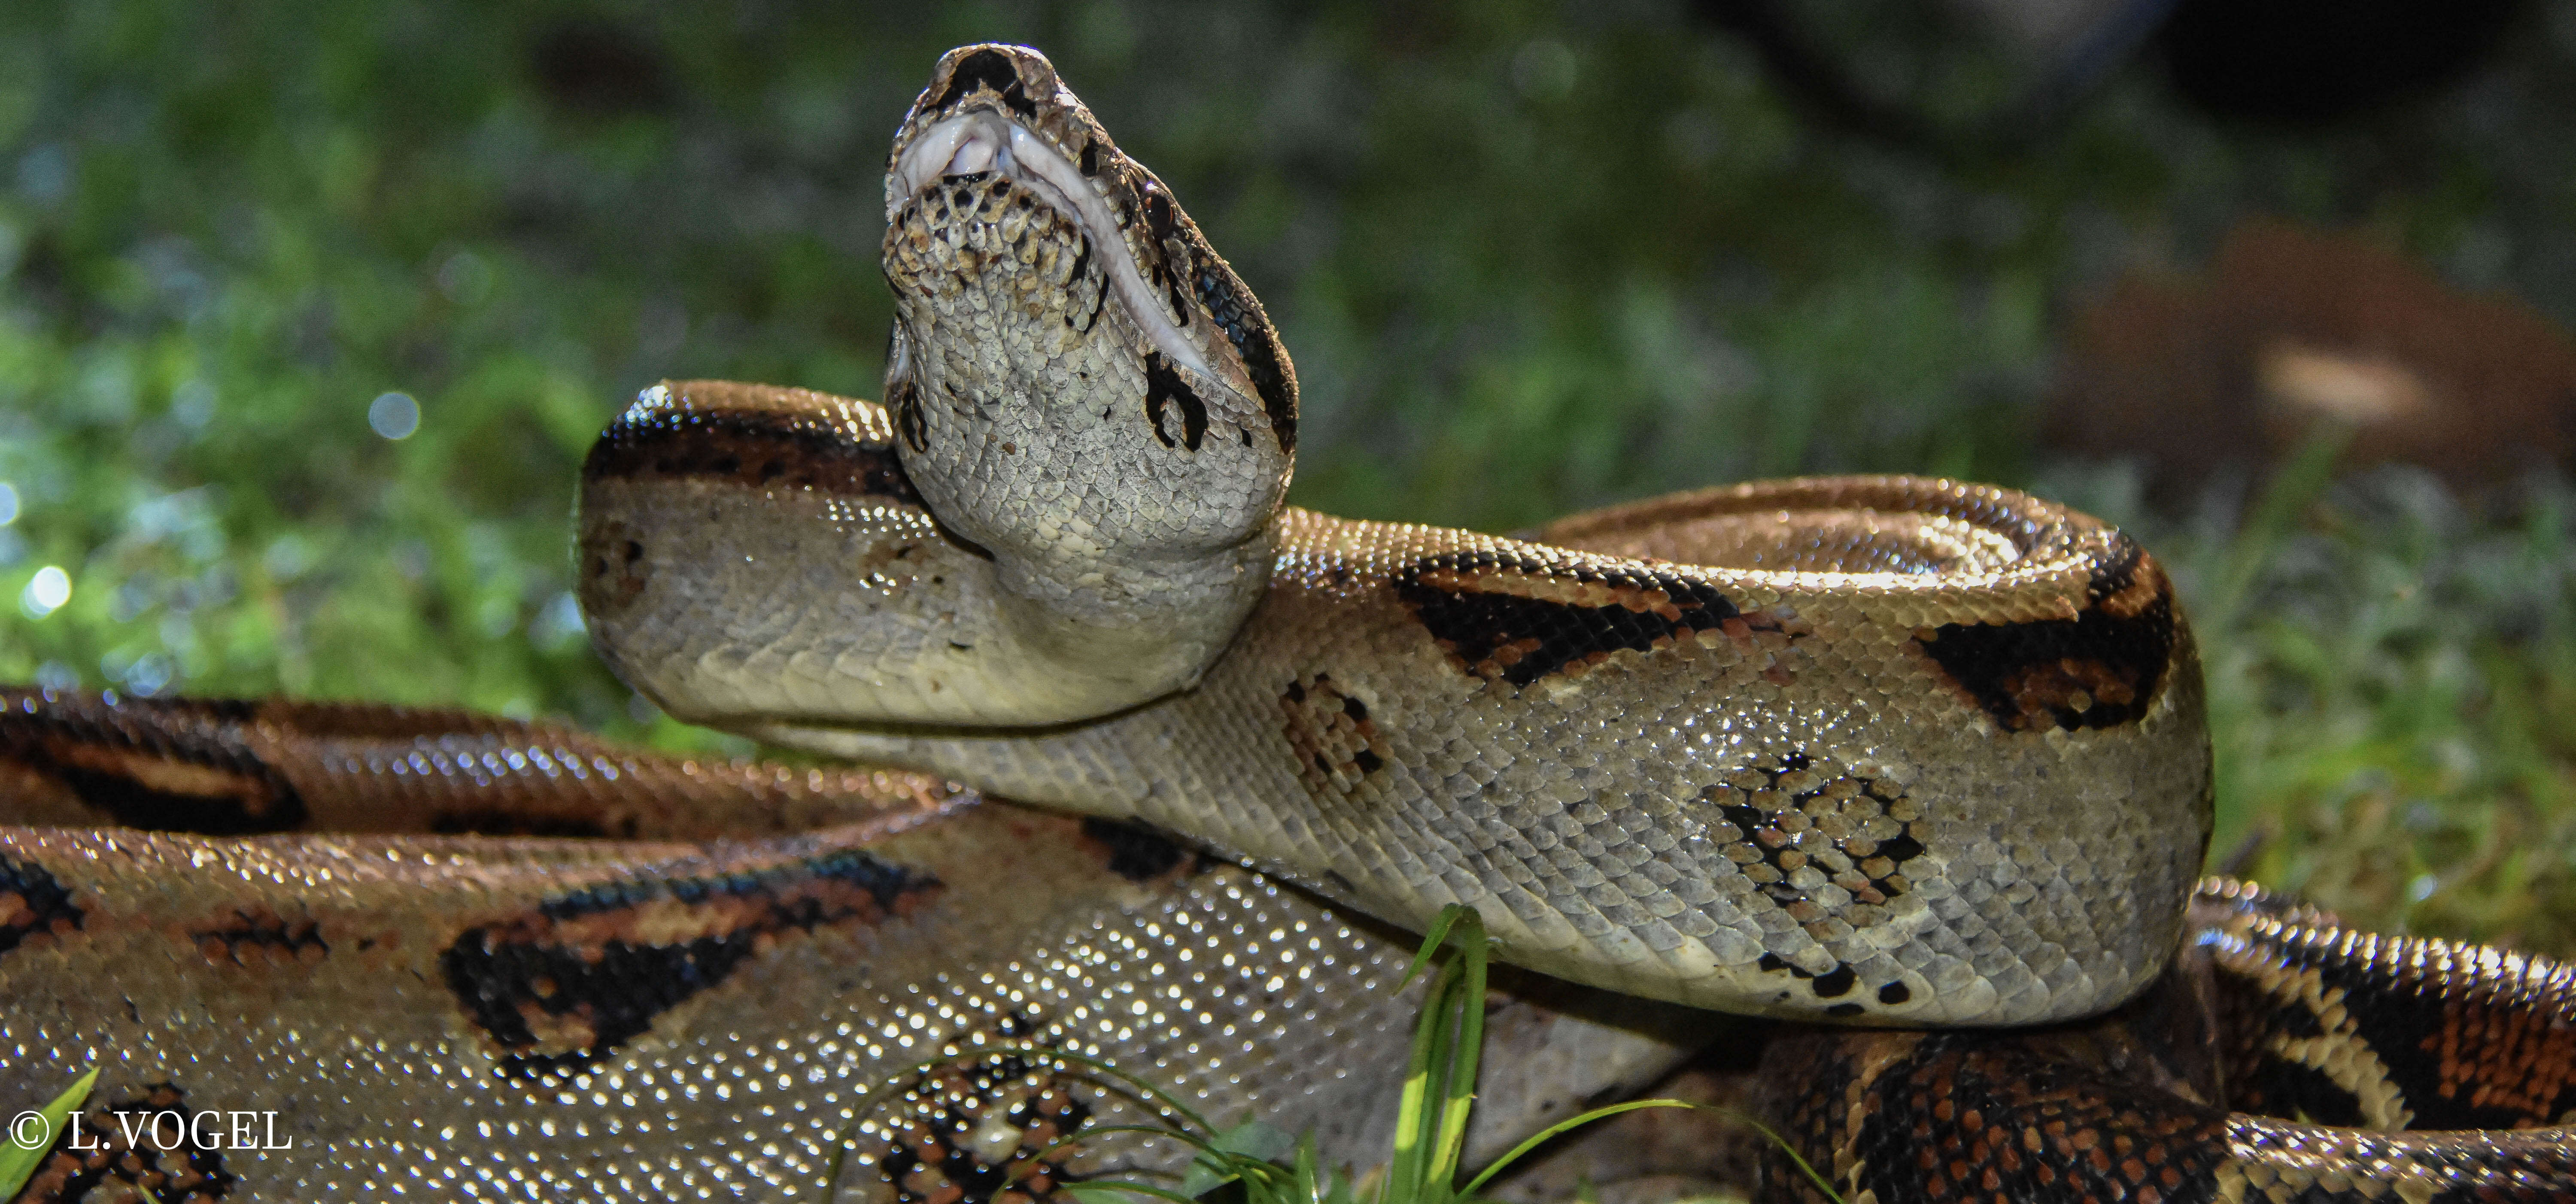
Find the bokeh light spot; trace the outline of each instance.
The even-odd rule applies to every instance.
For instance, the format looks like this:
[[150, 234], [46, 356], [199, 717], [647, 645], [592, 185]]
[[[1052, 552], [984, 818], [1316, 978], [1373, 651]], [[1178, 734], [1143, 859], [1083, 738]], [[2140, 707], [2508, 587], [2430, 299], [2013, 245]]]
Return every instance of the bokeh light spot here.
[[389, 440], [400, 440], [408, 438], [418, 429], [420, 416], [417, 402], [407, 394], [399, 392], [389, 392], [378, 395], [368, 408], [368, 423], [375, 433]]
[[64, 605], [70, 597], [72, 584], [68, 572], [59, 566], [47, 565], [34, 574], [23, 589], [20, 598], [21, 607], [30, 618], [43, 619]]

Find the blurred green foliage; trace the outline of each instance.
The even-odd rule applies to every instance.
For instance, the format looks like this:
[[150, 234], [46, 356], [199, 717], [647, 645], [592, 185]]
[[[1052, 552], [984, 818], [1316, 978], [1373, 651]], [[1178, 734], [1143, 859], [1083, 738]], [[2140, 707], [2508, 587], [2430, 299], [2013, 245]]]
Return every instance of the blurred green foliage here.
[[[706, 741], [639, 706], [592, 659], [569, 601], [565, 530], [580, 455], [621, 401], [658, 377], [735, 376], [874, 396], [889, 307], [875, 265], [885, 141], [940, 50], [983, 38], [1040, 45], [1132, 153], [1155, 166], [1272, 309], [1303, 374], [1306, 402], [1297, 502], [1343, 513], [1508, 529], [1576, 507], [1719, 480], [1803, 471], [1924, 470], [2037, 485], [2137, 525], [2204, 609], [2221, 759], [2221, 846], [2269, 832], [2255, 868], [2375, 923], [2576, 947], [2566, 500], [2545, 486], [2506, 519], [2483, 518], [2405, 474], [2287, 503], [2247, 539], [2226, 496], [2195, 514], [2150, 514], [2113, 473], [2043, 462], [2027, 434], [2069, 304], [2127, 264], [2190, 263], [2247, 212], [2370, 227], [2472, 287], [2513, 287], [2563, 319], [2576, 312], [2576, 129], [2567, 122], [2576, 21], [2553, 10], [2473, 87], [2326, 135], [2229, 128], [2184, 110], [2132, 69], [2024, 154], [1958, 160], [1833, 133], [1781, 98], [1745, 49], [1668, 3], [1055, 4], [634, 6], [362, 0], [333, 4], [18, 3], [0, 12], [0, 553], [0, 679], [199, 693], [291, 692], [546, 713], [669, 742]], [[2034, 78], [2010, 47], [1901, 6], [1797, 5], [1874, 88], [1937, 117], [1989, 111]], [[72, 588], [47, 612], [44, 567]], [[392, 439], [403, 399], [418, 429]]]
[[2478, 936], [2558, 952], [2576, 951], [2576, 799], [2568, 769], [2576, 754], [2576, 562], [2569, 524], [2576, 497], [2558, 482], [2534, 483], [2516, 520], [2481, 519], [2423, 474], [2396, 469], [2320, 492], [2292, 489], [2293, 503], [2229, 536], [2206, 530], [2167, 541], [2186, 567], [2185, 594], [2205, 600], [2203, 634], [2222, 807], [2214, 856], [2250, 848], [2245, 875], [2301, 891], [2383, 930]]

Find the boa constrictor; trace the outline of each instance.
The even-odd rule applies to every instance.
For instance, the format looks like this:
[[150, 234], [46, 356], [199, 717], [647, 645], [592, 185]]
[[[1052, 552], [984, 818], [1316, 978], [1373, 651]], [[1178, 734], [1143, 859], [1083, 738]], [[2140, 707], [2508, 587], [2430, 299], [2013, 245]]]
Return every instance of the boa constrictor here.
[[[2555, 1199], [2576, 1188], [2565, 1131], [2395, 1133], [2558, 1124], [2576, 1104], [2570, 976], [2552, 963], [2437, 942], [2376, 940], [2233, 884], [2191, 885], [2208, 833], [2208, 758], [2190, 635], [2151, 556], [2103, 525], [2011, 491], [1905, 478], [1810, 479], [1686, 495], [1564, 520], [1527, 542], [1282, 510], [1295, 429], [1295, 374], [1259, 306], [1152, 175], [1122, 153], [1034, 51], [989, 45], [951, 52], [905, 123], [889, 166], [886, 269], [899, 303], [884, 408], [792, 389], [696, 382], [653, 389], [603, 436], [586, 469], [579, 541], [583, 601], [602, 654], [670, 711], [789, 746], [904, 765], [1088, 820], [999, 810], [929, 778], [668, 761], [553, 730], [383, 709], [10, 696], [0, 727], [12, 828], [0, 830], [0, 1084], [30, 1097], [82, 1062], [108, 1062], [110, 1100], [63, 1141], [37, 1187], [58, 1200], [125, 1183], [207, 1198], [811, 1197], [844, 1145], [843, 1191], [931, 1201], [1049, 1193], [1068, 1176], [1173, 1161], [1150, 1141], [1042, 1157], [1049, 1139], [1127, 1107], [1019, 1046], [1064, 1047], [1166, 1075], [1220, 1116], [1257, 1103], [1354, 1159], [1387, 1128], [1383, 1065], [1406, 1002], [1382, 992], [1403, 943], [1298, 891], [1408, 926], [1450, 901], [1477, 907], [1512, 961], [1622, 996], [1531, 980], [1479, 1124], [1487, 1148], [1670, 1063], [1707, 1024], [1633, 996], [1791, 1019], [1765, 1055], [1767, 1106], [1851, 1200]], [[157, 1145], [116, 1119], [162, 1107], [186, 1115], [275, 1112], [295, 1149]], [[936, 1052], [982, 1060], [915, 1081], [904, 1068]], [[913, 1085], [890, 1117], [862, 1105], [886, 1082]], [[1791, 1199], [1813, 1189], [1772, 1165], [1765, 1191]], [[1201, 863], [1157, 828], [1239, 865]]]

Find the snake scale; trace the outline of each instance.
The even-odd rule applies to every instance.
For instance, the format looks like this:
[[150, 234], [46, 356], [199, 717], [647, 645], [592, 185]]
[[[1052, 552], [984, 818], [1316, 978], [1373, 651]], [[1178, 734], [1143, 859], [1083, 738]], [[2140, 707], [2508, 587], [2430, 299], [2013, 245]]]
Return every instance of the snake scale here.
[[[1157, 179], [1117, 147], [1035, 51], [982, 45], [949, 53], [903, 125], [889, 163], [885, 270], [898, 302], [883, 406], [777, 387], [684, 381], [651, 389], [604, 434], [586, 465], [576, 554], [593, 641], [627, 681], [679, 717], [907, 772], [686, 760], [620, 749], [560, 728], [370, 706], [0, 693], [0, 1091], [42, 1099], [85, 1064], [105, 1066], [98, 1096], [40, 1169], [29, 1199], [1049, 1199], [1071, 1177], [1175, 1165], [1176, 1149], [1138, 1138], [1048, 1153], [1055, 1136], [1133, 1118], [1136, 1108], [1044, 1049], [1102, 1057], [1166, 1081], [1220, 1118], [1254, 1107], [1350, 1160], [1383, 1148], [1412, 997], [1393, 993], [1415, 928], [1446, 902], [1475, 906], [1525, 976], [1503, 1000], [1475, 1141], [1485, 1151], [1656, 1074], [1725, 1027], [1693, 1007], [1782, 1018], [1762, 1057], [1763, 1106], [1848, 1201], [2542, 1200], [2575, 1191], [2576, 1015], [2571, 972], [2541, 957], [2345, 930], [2330, 916], [2197, 873], [2209, 830], [2209, 767], [2193, 641], [2154, 558], [2111, 527], [2006, 489], [1902, 477], [1802, 479], [1680, 495], [1565, 519], [1524, 540], [1332, 518], [1282, 506], [1296, 430], [1296, 376], [1260, 306]], [[1822, 1199], [1774, 1155], [1764, 1198]], [[163, 1143], [131, 1117], [222, 1118]], [[224, 1141], [232, 1117], [259, 1113], [268, 1142]]]

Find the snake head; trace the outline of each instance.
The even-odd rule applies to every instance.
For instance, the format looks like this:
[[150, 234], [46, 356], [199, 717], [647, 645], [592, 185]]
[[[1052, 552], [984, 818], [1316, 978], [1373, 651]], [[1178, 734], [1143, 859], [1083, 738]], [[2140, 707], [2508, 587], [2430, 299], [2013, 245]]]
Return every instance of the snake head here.
[[1060, 630], [1063, 657], [1133, 660], [1121, 631], [1205, 644], [1211, 657], [1261, 593], [1269, 570], [1270, 528], [1291, 472], [1297, 396], [1293, 368], [1259, 305], [1158, 179], [1120, 150], [1039, 52], [1022, 47], [982, 44], [949, 51], [902, 125], [889, 160], [883, 265], [897, 304], [885, 386], [902, 460], [931, 512], [954, 534], [993, 555], [996, 576], [1032, 641]]
[[[1024, 242], [1025, 227], [1011, 228], [1022, 260], [1047, 259], [1051, 242], [1072, 234], [1074, 255], [1054, 287], [1082, 293], [1092, 311], [1119, 306], [1129, 335], [1142, 337], [1138, 358], [1155, 357], [1203, 398], [1211, 413], [1148, 416], [1157, 442], [1198, 446], [1220, 421], [1232, 425], [1237, 439], [1257, 431], [1284, 457], [1294, 452], [1298, 392], [1293, 366], [1257, 299], [1213, 249], [1158, 176], [1123, 153], [1041, 53], [1026, 47], [986, 43], [947, 52], [899, 131], [888, 162], [886, 267], [907, 317], [915, 315], [914, 297], [937, 291], [942, 267], [952, 270], [982, 256], [920, 255], [930, 242], [953, 237], [970, 221], [1025, 198], [1053, 209], [1063, 224]], [[938, 217], [937, 210], [963, 196], [970, 208]], [[1096, 315], [1053, 314], [1084, 328]]]

